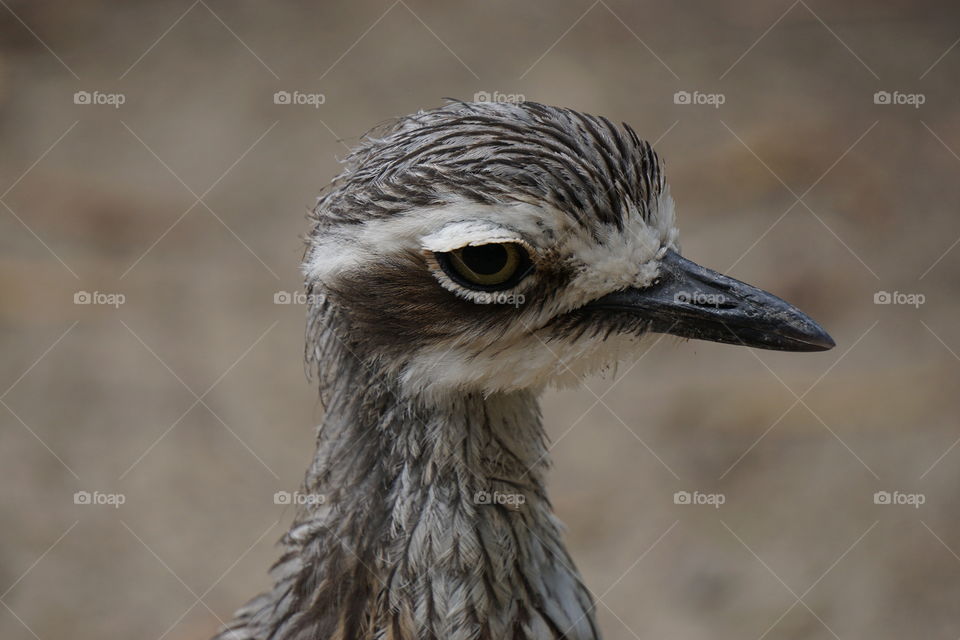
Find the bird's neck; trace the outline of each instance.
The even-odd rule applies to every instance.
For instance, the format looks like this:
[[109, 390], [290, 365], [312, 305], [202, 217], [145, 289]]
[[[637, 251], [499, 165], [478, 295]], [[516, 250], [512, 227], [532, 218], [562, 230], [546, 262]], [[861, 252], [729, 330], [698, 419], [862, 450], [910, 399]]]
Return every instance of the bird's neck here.
[[283, 638], [389, 638], [397, 640], [596, 638], [592, 603], [562, 543], [559, 528], [544, 490], [543, 475], [549, 460], [536, 395], [530, 392], [452, 395], [427, 404], [404, 396], [397, 388], [371, 380], [342, 379], [330, 393], [326, 419], [319, 432], [317, 455], [304, 483], [308, 504], [286, 537], [288, 553], [276, 568], [280, 602], [273, 603], [285, 616], [275, 628]]

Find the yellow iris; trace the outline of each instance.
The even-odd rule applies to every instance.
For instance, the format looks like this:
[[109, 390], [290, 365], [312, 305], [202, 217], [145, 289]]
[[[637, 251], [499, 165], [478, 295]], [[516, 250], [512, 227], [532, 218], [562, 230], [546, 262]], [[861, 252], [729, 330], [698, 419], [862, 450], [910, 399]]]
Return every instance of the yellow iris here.
[[524, 261], [525, 253], [519, 245], [512, 243], [498, 243], [463, 247], [449, 253], [451, 265], [458, 275], [469, 283], [482, 286], [495, 286], [503, 284], [513, 278]]

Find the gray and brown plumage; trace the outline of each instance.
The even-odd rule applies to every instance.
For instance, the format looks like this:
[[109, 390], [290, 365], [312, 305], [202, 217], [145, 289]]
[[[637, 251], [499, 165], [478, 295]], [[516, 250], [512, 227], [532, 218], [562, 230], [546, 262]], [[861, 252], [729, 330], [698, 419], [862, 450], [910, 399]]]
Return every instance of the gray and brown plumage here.
[[568, 383], [631, 354], [646, 335], [656, 332], [775, 349], [805, 351], [829, 349], [834, 343], [814, 321], [778, 298], [679, 257], [673, 205], [656, 153], [631, 128], [571, 110], [533, 104], [456, 103], [403, 118], [367, 136], [315, 208], [304, 264], [309, 304], [307, 359], [316, 372], [326, 413], [304, 490], [324, 498], [303, 508], [283, 540], [285, 553], [272, 570], [275, 586], [246, 605], [218, 638], [237, 640], [530, 640], [599, 638], [591, 598], [566, 550], [543, 483], [548, 457], [537, 399], [545, 385]]

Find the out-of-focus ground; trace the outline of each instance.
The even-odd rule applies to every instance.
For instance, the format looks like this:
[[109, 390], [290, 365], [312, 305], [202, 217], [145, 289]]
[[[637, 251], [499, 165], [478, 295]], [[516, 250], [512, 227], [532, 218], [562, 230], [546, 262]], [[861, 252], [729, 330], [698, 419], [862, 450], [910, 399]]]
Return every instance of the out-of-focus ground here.
[[[552, 496], [587, 584], [600, 597], [599, 618], [607, 638], [955, 638], [960, 636], [960, 479], [958, 274], [960, 225], [960, 92], [960, 9], [948, 2], [571, 2], [486, 0], [470, 2], [86, 2], [6, 0], [0, 8], [0, 474], [0, 636], [10, 639], [204, 638], [261, 587], [293, 510], [273, 503], [274, 492], [295, 489], [309, 460], [320, 409], [301, 367], [304, 306], [274, 304], [275, 293], [297, 291], [304, 215], [352, 140], [385, 119], [484, 91], [516, 94], [629, 122], [665, 156], [688, 257], [789, 298], [826, 325], [839, 345], [823, 354], [783, 354], [663, 339], [636, 365], [544, 399], [553, 448]], [[124, 494], [121, 507], [73, 504], [76, 491]], [[320, 107], [274, 104], [276, 91], [325, 94]], [[79, 291], [124, 294], [122, 307], [73, 304]], [[725, 496], [721, 507], [674, 504], [677, 490]], [[77, 91], [124, 94], [121, 107], [73, 103]], [[722, 106], [674, 104], [676, 91], [724, 94]], [[924, 294], [922, 306], [874, 304], [877, 291]], [[874, 504], [876, 491], [922, 495], [922, 506]], [[876, 91], [924, 95], [922, 106], [874, 103]]]

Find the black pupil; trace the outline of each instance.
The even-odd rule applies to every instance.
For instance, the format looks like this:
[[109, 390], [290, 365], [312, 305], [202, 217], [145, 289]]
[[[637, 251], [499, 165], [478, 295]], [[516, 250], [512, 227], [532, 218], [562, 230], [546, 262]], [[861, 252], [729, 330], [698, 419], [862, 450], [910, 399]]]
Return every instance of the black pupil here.
[[499, 244], [487, 244], [489, 245], [471, 246], [463, 248], [460, 253], [460, 257], [465, 265], [477, 274], [484, 275], [491, 275], [499, 272], [507, 265], [508, 257], [506, 248]]

